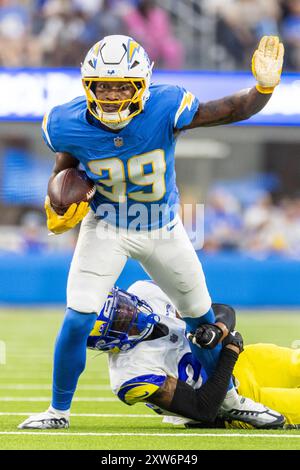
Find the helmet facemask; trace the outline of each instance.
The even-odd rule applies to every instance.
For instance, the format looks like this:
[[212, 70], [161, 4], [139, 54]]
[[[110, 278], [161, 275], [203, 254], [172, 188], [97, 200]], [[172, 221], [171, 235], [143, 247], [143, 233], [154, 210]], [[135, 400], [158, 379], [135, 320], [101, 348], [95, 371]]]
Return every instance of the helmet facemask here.
[[159, 320], [159, 316], [153, 313], [152, 309], [146, 302], [127, 292], [117, 288], [114, 288], [109, 296], [96, 322], [96, 324], [88, 339], [88, 348], [114, 352], [125, 351], [134, 347], [152, 333], [153, 327]]
[[[83, 86], [87, 97], [87, 103], [89, 111], [94, 117], [102, 122], [107, 124], [120, 123], [130, 120], [143, 110], [143, 98], [146, 88], [146, 84], [144, 79], [138, 78], [97, 78], [91, 77], [82, 79]], [[133, 86], [135, 91], [133, 96], [131, 98], [122, 100], [103, 100], [97, 99], [95, 91], [97, 82], [115, 82], [120, 82], [129, 83]], [[103, 110], [103, 104], [118, 105], [119, 109], [114, 112], [107, 112]]]

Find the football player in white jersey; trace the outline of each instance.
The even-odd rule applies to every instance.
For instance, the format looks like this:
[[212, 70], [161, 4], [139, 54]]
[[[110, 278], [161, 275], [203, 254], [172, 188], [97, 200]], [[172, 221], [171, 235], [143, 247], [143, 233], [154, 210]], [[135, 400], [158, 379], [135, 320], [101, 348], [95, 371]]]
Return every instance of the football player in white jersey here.
[[[243, 348], [241, 336], [236, 332], [225, 337], [219, 362], [213, 374], [208, 378], [204, 369], [191, 352], [190, 343], [186, 336], [186, 324], [180, 319], [174, 306], [164, 292], [152, 281], [138, 281], [129, 288], [128, 292], [117, 289], [113, 289], [88, 339], [88, 348], [109, 352], [109, 371], [112, 390], [125, 404], [132, 405], [138, 402], [144, 402], [158, 413], [167, 416], [163, 421], [178, 424], [200, 422], [204, 425], [214, 425], [217, 418], [228, 421], [237, 420], [257, 428], [281, 428], [284, 423], [284, 417], [279, 413], [249, 399], [238, 395], [232, 400], [225, 397], [232, 371], [239, 354]], [[213, 304], [217, 320], [235, 325], [235, 311], [227, 305]]]
[[[224, 426], [225, 422], [263, 429], [280, 428], [284, 423], [284, 418], [281, 414], [247, 398], [237, 395], [229, 400], [226, 396], [227, 389], [234, 366], [243, 348], [243, 343], [240, 334], [236, 332], [231, 333], [225, 338], [217, 367], [212, 375], [208, 378], [205, 369], [192, 354], [189, 341], [186, 336], [186, 325], [180, 318], [174, 306], [164, 292], [152, 281], [138, 281], [131, 286], [127, 292], [116, 288], [112, 290], [89, 336], [87, 343], [88, 348], [99, 351], [108, 352], [110, 381], [113, 392], [127, 405], [133, 405], [141, 401], [159, 414], [164, 415], [164, 422], [168, 423], [207, 427]], [[220, 304], [213, 304], [217, 320], [235, 326], [235, 312], [231, 307]], [[41, 423], [42, 415], [36, 415], [26, 419], [26, 428], [36, 427]], [[61, 418], [52, 416], [58, 423]]]
[[[91, 204], [91, 212], [87, 203], [72, 204], [64, 215], [56, 215], [47, 196], [45, 204], [48, 229], [54, 233], [59, 234], [71, 228], [83, 219], [68, 278], [66, 314], [55, 344], [52, 401], [50, 408], [36, 427], [41, 428], [67, 427], [71, 404], [79, 376], [85, 368], [86, 352], [86, 341], [107, 296], [122, 271], [128, 257], [138, 259], [149, 274], [167, 294], [191, 330], [195, 331], [201, 323], [215, 323], [215, 318], [201, 265], [178, 215], [179, 196], [176, 181], [174, 155], [176, 140], [181, 131], [199, 127], [225, 124], [247, 119], [265, 106], [280, 80], [284, 50], [277, 37], [265, 36], [261, 41], [253, 57], [252, 69], [257, 82], [254, 87], [222, 99], [201, 104], [193, 94], [178, 86], [151, 84], [152, 65], [143, 47], [130, 37], [114, 35], [105, 37], [91, 48], [82, 65], [82, 79], [85, 95], [52, 109], [43, 120], [43, 136], [50, 149], [56, 153], [56, 162], [50, 181], [62, 170], [80, 165], [97, 186], [96, 194]], [[194, 353], [204, 365], [209, 376], [214, 370], [221, 351], [220, 342], [228, 332], [220, 325], [216, 325], [213, 332], [214, 340], [210, 343], [211, 350], [196, 348]], [[234, 393], [233, 385], [231, 381], [228, 388]]]

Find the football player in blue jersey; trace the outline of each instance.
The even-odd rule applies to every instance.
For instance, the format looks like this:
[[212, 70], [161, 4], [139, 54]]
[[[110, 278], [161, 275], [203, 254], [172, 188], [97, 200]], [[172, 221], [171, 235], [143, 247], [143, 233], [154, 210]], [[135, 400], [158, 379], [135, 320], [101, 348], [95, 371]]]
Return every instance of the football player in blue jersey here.
[[[261, 41], [252, 59], [252, 69], [257, 82], [256, 86], [220, 100], [202, 103], [191, 93], [178, 86], [151, 85], [152, 64], [143, 48], [130, 37], [118, 35], [105, 37], [91, 48], [82, 65], [82, 81], [86, 96], [79, 97], [66, 104], [54, 108], [43, 120], [43, 135], [47, 144], [56, 154], [56, 162], [50, 181], [62, 170], [80, 165], [97, 185], [97, 191], [90, 208], [86, 202], [71, 205], [64, 215], [55, 214], [48, 196], [45, 203], [49, 231], [58, 234], [70, 229], [83, 219], [68, 278], [66, 314], [56, 342], [54, 357], [53, 393], [51, 406], [34, 428], [55, 428], [68, 426], [71, 403], [78, 379], [85, 367], [87, 338], [110, 290], [120, 274], [128, 257], [138, 259], [149, 274], [169, 297], [193, 332], [202, 323], [211, 323], [212, 327], [207, 337], [207, 349], [195, 347], [195, 352], [209, 374], [213, 372], [220, 353], [220, 343], [228, 332], [224, 325], [216, 323], [201, 264], [186, 233], [178, 214], [179, 197], [175, 179], [174, 153], [176, 140], [181, 131], [198, 127], [225, 124], [246, 119], [261, 110], [269, 100], [280, 79], [284, 50], [277, 37], [265, 36]], [[231, 382], [227, 398], [236, 393]]]

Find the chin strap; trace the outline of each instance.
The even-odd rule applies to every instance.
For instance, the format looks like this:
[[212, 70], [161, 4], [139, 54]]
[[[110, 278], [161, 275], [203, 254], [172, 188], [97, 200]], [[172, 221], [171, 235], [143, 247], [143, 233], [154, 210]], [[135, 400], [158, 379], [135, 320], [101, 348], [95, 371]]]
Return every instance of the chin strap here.
[[[118, 119], [120, 114], [123, 119], [128, 117], [129, 113], [129, 109], [124, 110], [119, 113], [109, 113], [101, 112], [97, 106], [96, 111], [97, 109], [97, 114], [101, 117], [108, 120], [113, 119]], [[131, 121], [131, 119], [127, 119], [129, 120], [118, 122], [109, 122], [100, 120], [105, 126], [113, 130], [116, 130], [121, 129], [127, 126]]]

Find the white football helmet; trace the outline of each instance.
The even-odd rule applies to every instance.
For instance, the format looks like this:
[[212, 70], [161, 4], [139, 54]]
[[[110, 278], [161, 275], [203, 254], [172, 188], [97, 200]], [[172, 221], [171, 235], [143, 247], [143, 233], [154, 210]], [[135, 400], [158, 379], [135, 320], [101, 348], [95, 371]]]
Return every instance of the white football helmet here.
[[[82, 80], [87, 98], [87, 105], [89, 110], [93, 116], [110, 127], [123, 127], [130, 122], [133, 117], [141, 113], [150, 94], [149, 89], [153, 63], [151, 63], [145, 50], [135, 40], [130, 37], [121, 35], [113, 35], [105, 37], [91, 48], [87, 54], [81, 67]], [[95, 83], [101, 81], [119, 81], [129, 82], [134, 86], [135, 90], [134, 96], [130, 99], [122, 100], [108, 101], [98, 100], [94, 92], [95, 88]], [[107, 103], [120, 105], [117, 112], [104, 112], [102, 105]]]

